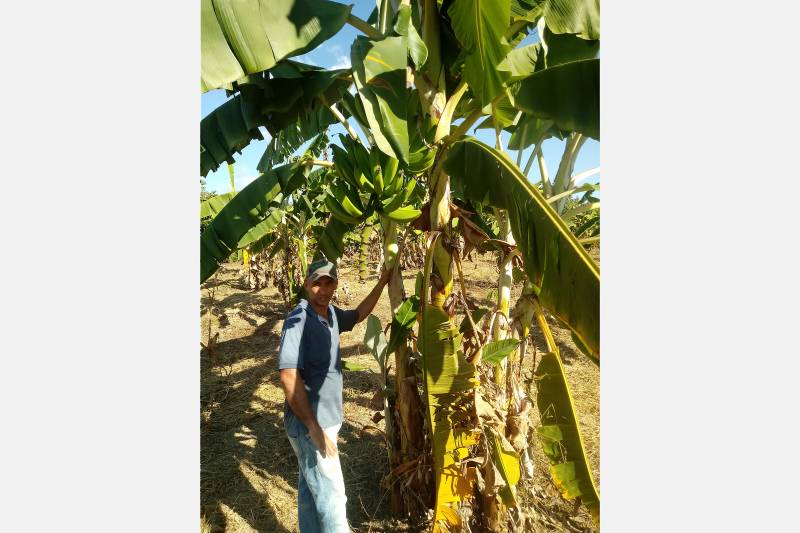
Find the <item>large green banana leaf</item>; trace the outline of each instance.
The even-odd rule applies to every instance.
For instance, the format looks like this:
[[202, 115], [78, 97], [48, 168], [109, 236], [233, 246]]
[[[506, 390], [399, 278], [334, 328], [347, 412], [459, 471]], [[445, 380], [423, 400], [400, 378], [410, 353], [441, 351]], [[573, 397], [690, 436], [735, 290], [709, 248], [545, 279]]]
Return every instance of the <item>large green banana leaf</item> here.
[[412, 16], [412, 8], [407, 5], [401, 5], [398, 13], [394, 28], [395, 32], [399, 35], [407, 38], [408, 42], [407, 46], [409, 55], [417, 68], [419, 71], [426, 61], [428, 54], [428, 50], [426, 45], [413, 23]]
[[539, 118], [527, 114], [523, 114], [509, 140], [508, 144], [508, 148], [517, 150], [526, 148], [546, 138], [553, 136], [562, 137], [558, 128], [553, 127], [553, 121]]
[[537, 390], [536, 404], [541, 415], [541, 425], [537, 431], [542, 448], [551, 463], [551, 476], [566, 499], [573, 499], [579, 496], [597, 523], [599, 519], [599, 497], [588, 464], [568, 384], [566, 380], [562, 363], [557, 353], [549, 352], [543, 355], [535, 371]]
[[369, 126], [378, 148], [386, 154], [407, 164], [409, 157], [408, 115], [407, 110], [409, 93], [406, 89], [407, 37], [388, 37], [380, 41], [373, 41], [360, 35], [355, 40], [351, 49], [351, 60], [355, 81]]
[[215, 196], [205, 201], [201, 202], [200, 215], [201, 219], [208, 217], [215, 217], [221, 210], [236, 194], [232, 192], [230, 192]]
[[497, 67], [500, 69], [508, 72], [507, 77], [507, 83], [512, 83], [528, 77], [536, 71], [543, 69], [545, 65], [543, 58], [542, 47], [541, 43], [536, 43], [511, 50]]
[[600, 135], [599, 79], [600, 73], [600, 59], [590, 59], [571, 62], [538, 71], [521, 81], [519, 89], [515, 96], [515, 105], [520, 109], [540, 118], [551, 119], [562, 130], [580, 132], [599, 141]]
[[201, 0], [201, 88], [203, 92], [217, 88], [251, 74], [272, 68], [281, 59], [306, 53], [337, 33], [349, 17], [352, 6], [324, 0]]
[[509, 52], [498, 68], [508, 71], [507, 83], [511, 84], [527, 77], [546, 68], [550, 68], [569, 62], [596, 58], [599, 51], [599, 41], [582, 39], [574, 35], [553, 33], [549, 28], [545, 26], [543, 40], [546, 44], [546, 55], [543, 51], [542, 43], [536, 43], [515, 49]]
[[583, 39], [598, 40], [600, 36], [599, 0], [547, 0], [543, 6], [543, 14], [547, 25], [554, 33], [565, 34], [575, 34]]
[[545, 55], [547, 69], [569, 62], [596, 58], [600, 48], [600, 40], [587, 40], [571, 34], [560, 34], [554, 33], [547, 27], [545, 26], [543, 40], [546, 44], [547, 52]]
[[436, 235], [429, 245], [426, 255], [424, 274], [420, 293], [423, 297], [418, 346], [422, 355], [421, 362], [424, 379], [423, 384], [426, 397], [427, 416], [431, 430], [434, 469], [436, 484], [436, 500], [434, 512], [434, 531], [441, 531], [440, 522], [445, 521], [458, 526], [459, 520], [449, 505], [471, 495], [470, 487], [458, 463], [468, 456], [468, 447], [477, 443], [474, 435], [463, 426], [454, 423], [470, 416], [470, 408], [474, 409], [474, 394], [468, 393], [477, 386], [475, 366], [467, 362], [460, 348], [462, 335], [445, 310], [426, 302], [433, 263], [434, 248], [441, 235]]
[[511, 14], [509, 1], [492, 0], [460, 0], [451, 4], [447, 10], [453, 31], [466, 53], [464, 64], [463, 77], [479, 100], [482, 106], [486, 106], [504, 89], [507, 73], [497, 68], [511, 48], [504, 35], [509, 26]]
[[571, 233], [566, 225], [545, 199], [525, 177], [516, 165], [503, 154], [472, 138], [468, 138], [453, 143], [443, 167], [451, 176], [455, 196], [508, 210], [513, 234], [524, 261], [524, 268], [533, 284], [539, 288], [539, 299], [548, 310], [568, 325], [599, 360], [599, 268]]
[[[270, 218], [274, 210], [280, 208], [277, 201], [279, 193], [287, 194], [308, 174], [308, 166], [295, 164], [275, 168], [260, 176], [235, 195], [220, 211], [201, 235], [201, 284], [216, 271], [220, 262], [226, 259], [239, 245], [240, 240], [254, 227]], [[274, 226], [277, 222], [273, 217], [270, 223]]]
[[264, 120], [260, 113], [254, 113], [253, 109], [243, 105], [241, 96], [237, 96], [224, 103], [203, 119], [200, 125], [200, 176], [206, 176], [210, 171], [215, 170], [224, 162], [233, 163], [233, 154], [241, 151], [254, 139], [264, 139], [258, 127], [262, 125]]
[[315, 110], [298, 118], [295, 122], [277, 133], [270, 141], [257, 166], [258, 171], [262, 171], [282, 163], [298, 150], [308, 140], [327, 131], [328, 127], [338, 121], [327, 107], [320, 106]]
[[267, 234], [271, 233], [278, 224], [283, 220], [284, 212], [281, 208], [274, 207], [270, 212], [266, 219], [260, 222], [249, 230], [237, 243], [237, 249], [246, 248], [263, 239]]
[[523, 19], [531, 22], [535, 22], [541, 16], [544, 0], [510, 0], [510, 8], [513, 20]]
[[345, 70], [310, 70], [285, 78], [265, 78], [265, 74], [250, 76], [241, 80], [235, 87], [241, 92], [213, 111], [201, 121], [201, 175], [205, 176], [210, 171], [216, 170], [222, 162], [233, 162], [233, 154], [239, 152], [254, 139], [263, 139], [258, 127], [265, 126], [273, 137], [286, 128], [302, 129], [298, 122], [307, 121], [309, 127], [332, 123], [332, 116], [320, 110], [326, 107], [319, 98], [323, 97], [328, 104], [338, 101], [351, 82], [345, 78]]

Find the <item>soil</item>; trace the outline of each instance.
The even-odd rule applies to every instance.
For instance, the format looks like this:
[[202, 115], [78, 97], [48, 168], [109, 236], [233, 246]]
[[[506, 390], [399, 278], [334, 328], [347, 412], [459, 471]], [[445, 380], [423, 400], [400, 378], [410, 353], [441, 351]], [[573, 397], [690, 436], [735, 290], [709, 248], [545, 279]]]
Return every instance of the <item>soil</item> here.
[[[288, 309], [274, 286], [250, 291], [241, 264], [227, 263], [201, 287], [201, 313], [202, 343], [211, 347], [201, 349], [201, 503], [202, 531], [214, 532], [297, 532], [297, 463], [282, 426], [283, 393], [280, 386], [276, 360], [283, 320]], [[344, 380], [344, 420], [338, 443], [348, 497], [347, 514], [354, 533], [419, 530], [407, 522], [391, 517], [388, 492], [379, 484], [387, 471], [387, 449], [382, 436], [383, 421], [374, 424], [372, 398], [381, 385], [378, 365], [362, 342], [367, 321], [341, 336], [342, 358], [368, 369], [345, 372]], [[547, 460], [534, 442], [535, 479], [522, 482], [518, 488], [518, 500], [527, 519], [526, 531], [597, 531], [585, 509], [562, 499], [549, 477]], [[599, 460], [599, 369], [577, 350], [569, 333], [552, 320], [552, 326], [569, 381], [595, 483], [600, 489]], [[463, 264], [467, 291], [483, 305], [491, 306], [496, 293], [497, 267], [494, 259], [487, 254]], [[354, 308], [371, 289], [377, 278], [372, 265], [369, 280], [358, 281], [358, 268], [351, 258], [340, 261], [339, 307]], [[385, 325], [390, 319], [389, 300], [385, 292], [373, 312]], [[526, 365], [531, 368], [537, 353], [544, 351], [543, 338], [534, 330], [535, 350], [528, 350]], [[403, 276], [407, 294], [413, 294], [416, 270], [405, 270]], [[520, 286], [513, 286], [511, 305], [520, 294]], [[538, 426], [538, 412], [533, 409], [531, 423]]]

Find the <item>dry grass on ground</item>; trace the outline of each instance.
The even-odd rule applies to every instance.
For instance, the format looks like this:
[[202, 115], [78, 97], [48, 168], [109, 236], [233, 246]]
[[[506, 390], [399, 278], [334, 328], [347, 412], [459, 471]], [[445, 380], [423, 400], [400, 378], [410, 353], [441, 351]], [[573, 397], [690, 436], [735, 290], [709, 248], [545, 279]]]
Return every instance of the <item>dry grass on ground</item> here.
[[[276, 360], [282, 322], [287, 310], [273, 286], [253, 292], [247, 290], [241, 265], [225, 264], [201, 289], [201, 322], [203, 343], [215, 337], [211, 350], [201, 350], [201, 513], [204, 532], [297, 532], [297, 469], [295, 457], [283, 431], [282, 416], [283, 395], [279, 383]], [[344, 379], [344, 421], [338, 441], [348, 497], [347, 514], [354, 532], [414, 531], [407, 523], [390, 518], [388, 495], [379, 483], [387, 470], [387, 449], [380, 433], [370, 429], [375, 408], [370, 403], [380, 382], [377, 364], [362, 343], [366, 322], [360, 323], [353, 332], [341, 334], [342, 357], [369, 369], [346, 372]], [[575, 401], [594, 477], [599, 488], [599, 369], [577, 351], [568, 332], [553, 324]], [[526, 512], [536, 517], [533, 531], [595, 531], [587, 512], [562, 499], [550, 480], [545, 457], [535, 443], [536, 478], [521, 488], [520, 497]], [[484, 305], [491, 305], [490, 294], [496, 285], [497, 271], [493, 259], [487, 254], [473, 263], [464, 263], [467, 291]], [[347, 283], [351, 296], [349, 305], [353, 307], [370, 291], [376, 279], [374, 273], [366, 283], [359, 282], [357, 266], [345, 259], [340, 266], [340, 286]], [[390, 318], [389, 301], [384, 294], [373, 312], [386, 324]], [[404, 278], [407, 293], [412, 294], [416, 271], [405, 271]], [[536, 350], [544, 350], [542, 338], [534, 337]], [[530, 351], [526, 367], [532, 366], [535, 353]], [[519, 294], [519, 286], [512, 293], [512, 304]], [[532, 423], [538, 423], [538, 413], [534, 413]]]

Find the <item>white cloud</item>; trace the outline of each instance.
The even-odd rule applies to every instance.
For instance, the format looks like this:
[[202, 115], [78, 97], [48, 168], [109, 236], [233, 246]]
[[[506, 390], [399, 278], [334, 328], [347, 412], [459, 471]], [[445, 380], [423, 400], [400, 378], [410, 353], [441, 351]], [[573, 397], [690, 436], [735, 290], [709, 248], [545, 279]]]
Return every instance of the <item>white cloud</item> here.
[[347, 69], [351, 68], [351, 63], [349, 55], [344, 52], [343, 48], [339, 45], [332, 45], [327, 50], [334, 58], [334, 63], [328, 68], [329, 70], [342, 69]]
[[316, 66], [320, 66], [308, 55], [310, 54], [304, 54], [299, 56], [291, 58], [290, 59], [303, 63]]

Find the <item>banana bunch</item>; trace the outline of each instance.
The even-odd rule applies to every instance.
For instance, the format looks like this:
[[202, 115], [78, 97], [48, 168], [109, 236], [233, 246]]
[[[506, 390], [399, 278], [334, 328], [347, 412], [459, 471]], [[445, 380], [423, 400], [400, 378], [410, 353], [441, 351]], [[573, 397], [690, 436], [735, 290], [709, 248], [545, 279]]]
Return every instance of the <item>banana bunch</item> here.
[[344, 148], [332, 144], [333, 155], [336, 171], [340, 178], [331, 183], [323, 202], [333, 216], [348, 224], [358, 224], [376, 212], [394, 221], [401, 223], [410, 222], [419, 216], [421, 211], [410, 206], [404, 206], [416, 188], [416, 180], [412, 179], [404, 184], [403, 176], [399, 170], [399, 161], [385, 154], [375, 147], [369, 151], [359, 142], [344, 134], [340, 138]]

